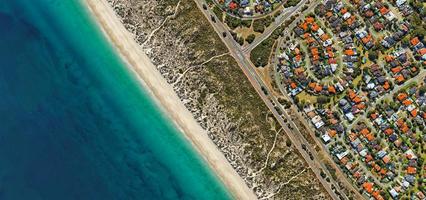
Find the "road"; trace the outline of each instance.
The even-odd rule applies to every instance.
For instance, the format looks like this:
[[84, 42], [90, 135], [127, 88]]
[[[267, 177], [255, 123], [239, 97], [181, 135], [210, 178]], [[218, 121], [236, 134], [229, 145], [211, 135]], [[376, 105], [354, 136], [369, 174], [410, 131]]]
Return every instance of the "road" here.
[[[251, 62], [247, 54], [245, 54], [239, 45], [232, 38], [227, 28], [221, 23], [216, 20], [218, 22], [213, 22], [210, 17], [215, 15], [210, 9], [204, 10], [202, 5], [206, 4], [205, 0], [194, 0], [199, 8], [206, 17], [222, 40], [228, 48], [230, 53], [236, 60], [242, 70], [258, 94], [283, 128], [288, 137], [305, 160], [324, 188], [329, 194], [332, 199], [341, 199], [332, 191], [331, 185], [338, 186], [337, 182], [330, 178], [330, 183], [321, 177], [320, 172], [324, 167], [319, 158], [315, 150], [314, 150], [308, 145], [306, 145], [306, 151], [302, 148], [302, 144], [308, 144], [306, 140], [298, 130], [297, 127], [285, 111], [283, 113], [293, 130], [290, 130], [289, 126], [284, 121], [283, 117], [278, 112], [274, 106], [279, 104], [276, 98], [272, 96], [268, 96], [261, 90], [263, 88], [268, 91], [268, 87], [254, 70], [255, 66]], [[311, 152], [313, 157], [312, 161], [307, 152]], [[224, 31], [227, 35], [227, 37], [221, 36]], [[343, 193], [339, 191], [340, 194], [344, 195]], [[327, 172], [327, 169], [322, 171]], [[267, 91], [270, 95], [271, 92]], [[290, 18], [290, 15], [286, 16]]]
[[[323, 143], [318, 141], [319, 140], [315, 140], [316, 144], [321, 147], [324, 154], [329, 162], [333, 164], [333, 167], [336, 171], [337, 176], [342, 177], [340, 180], [345, 186], [348, 189], [354, 192], [355, 198], [356, 199], [361, 199], [363, 198], [361, 194], [359, 193], [357, 188], [349, 181], [345, 174], [341, 171], [340, 167], [336, 166], [333, 160], [333, 159], [327, 150], [327, 148]], [[308, 129], [309, 133], [312, 138], [316, 138], [315, 134], [313, 130], [313, 127], [302, 114], [296, 110], [293, 112], [297, 115], [296, 116], [303, 124]], [[278, 84], [278, 87], [281, 92], [285, 95], [287, 99], [291, 99], [287, 94], [286, 90], [282, 84]], [[323, 167], [326, 169], [325, 165]], [[326, 174], [330, 176], [332, 175]]]
[[[263, 41], [271, 35], [275, 29], [282, 25], [284, 22], [292, 16], [296, 14], [309, 0], [302, 0], [300, 3], [293, 7], [287, 8], [283, 11], [281, 15], [276, 18], [272, 25], [267, 28], [266, 29], [260, 36], [256, 37], [254, 41], [250, 44], [244, 47], [243, 50], [244, 53], [249, 53], [257, 46]], [[315, 1], [310, 4], [310, 5], [307, 10], [308, 12], [314, 9], [318, 4], [322, 2], [323, 1]], [[296, 23], [292, 23], [294, 27], [294, 25]], [[296, 21], [298, 20], [293, 20]], [[288, 29], [291, 30], [293, 29]]]

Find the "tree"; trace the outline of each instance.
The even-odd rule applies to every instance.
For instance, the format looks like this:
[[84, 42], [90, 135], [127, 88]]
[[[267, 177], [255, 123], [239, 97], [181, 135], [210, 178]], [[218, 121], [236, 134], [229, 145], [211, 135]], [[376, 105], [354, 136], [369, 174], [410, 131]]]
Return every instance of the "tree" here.
[[426, 92], [426, 85], [422, 85], [419, 89], [419, 91], [420, 95], [424, 95]]
[[368, 56], [369, 59], [374, 62], [378, 59], [378, 55], [377, 51], [369, 51]]
[[261, 33], [263, 33], [265, 29], [265, 26], [264, 25], [260, 23], [256, 23], [256, 20], [253, 24], [253, 31]]
[[329, 97], [325, 96], [321, 95], [323, 96], [319, 96], [317, 99], [318, 104], [325, 104], [329, 102], [330, 101]]
[[250, 36], [249, 34], [245, 40], [247, 41], [245, 42], [248, 42], [250, 44], [255, 40], [256, 36], [254, 34], [250, 34]]
[[292, 143], [288, 138], [286, 141], [286, 145], [287, 147], [291, 147]]

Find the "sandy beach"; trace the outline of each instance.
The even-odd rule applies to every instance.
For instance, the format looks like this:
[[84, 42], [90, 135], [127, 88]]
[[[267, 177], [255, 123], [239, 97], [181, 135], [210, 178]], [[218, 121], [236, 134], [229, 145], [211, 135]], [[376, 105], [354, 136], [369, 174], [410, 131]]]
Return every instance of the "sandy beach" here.
[[137, 76], [141, 84], [152, 96], [158, 105], [175, 123], [175, 124], [209, 165], [231, 193], [237, 199], [256, 199], [254, 193], [247, 187], [245, 183], [229, 163], [224, 156], [210, 139], [205, 131], [196, 121], [189, 111], [180, 100], [172, 88], [157, 70], [150, 60], [133, 39], [132, 34], [128, 32], [122, 24], [109, 4], [104, 0], [84, 0], [84, 2], [106, 36], [114, 46], [131, 71]]

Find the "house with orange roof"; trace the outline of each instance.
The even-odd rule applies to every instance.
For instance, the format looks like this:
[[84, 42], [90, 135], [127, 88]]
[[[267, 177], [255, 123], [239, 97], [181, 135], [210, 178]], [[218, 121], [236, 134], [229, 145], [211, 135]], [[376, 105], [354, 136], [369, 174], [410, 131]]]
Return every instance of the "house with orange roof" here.
[[404, 133], [407, 133], [409, 130], [408, 126], [405, 124], [401, 127], [401, 131]]
[[327, 35], [329, 34], [324, 34], [322, 35], [321, 35], [320, 39], [323, 41], [325, 41], [331, 38]]
[[408, 106], [412, 104], [413, 102], [411, 100], [407, 99], [402, 102], [404, 104], [402, 105]]
[[389, 163], [390, 161], [391, 160], [389, 155], [387, 155], [382, 158], [382, 159], [385, 164]]
[[306, 40], [307, 43], [310, 44], [315, 42], [315, 39], [312, 37], [308, 37]]
[[390, 55], [386, 55], [385, 58], [386, 62], [388, 62], [388, 63], [393, 61], [394, 59], [394, 57]]
[[380, 8], [380, 13], [383, 15], [387, 14], [389, 12], [389, 8], [388, 10], [387, 8], [383, 6], [383, 7]]
[[302, 67], [298, 67], [300, 68], [296, 68], [294, 71], [295, 74], [299, 75], [304, 73], [304, 68]]
[[419, 38], [417, 37], [413, 38], [410, 40], [410, 42], [411, 46], [415, 46], [419, 44], [420, 42]]
[[303, 57], [299, 54], [295, 56], [295, 60], [296, 62], [300, 62], [302, 58]]
[[308, 29], [308, 25], [306, 22], [299, 25], [300, 29], [301, 28], [305, 31], [309, 30]]
[[366, 154], [365, 161], [367, 163], [373, 160], [373, 156], [372, 158], [371, 154], [368, 154], [367, 156]]
[[349, 49], [345, 50], [345, 55], [350, 56], [356, 55], [355, 54], [355, 53], [352, 49]]
[[397, 120], [396, 123], [398, 127], [402, 127], [405, 123], [403, 119], [401, 118]]
[[352, 132], [351, 132], [348, 137], [349, 137], [350, 141], [353, 141], [357, 139], [358, 137], [356, 133]]
[[406, 99], [407, 99], [408, 95], [405, 93], [399, 93], [397, 97], [398, 100], [402, 102], [403, 101]]
[[328, 92], [332, 94], [336, 94], [336, 90], [334, 86], [329, 86], [328, 88]]
[[354, 103], [358, 104], [362, 101], [360, 97], [356, 96], [353, 100]]
[[321, 85], [317, 84], [317, 85], [314, 90], [314, 91], [318, 93], [322, 91], [323, 87]]
[[417, 109], [413, 109], [410, 113], [412, 117], [417, 117], [417, 113], [418, 113]]
[[365, 104], [361, 104], [363, 103], [359, 104], [356, 106], [359, 110], [362, 110], [366, 108]]
[[373, 192], [373, 188], [374, 184], [370, 182], [364, 182], [363, 185], [362, 184], [364, 190], [370, 194]]
[[382, 168], [380, 171], [380, 173], [382, 176], [386, 175], [387, 171], [385, 168]]
[[304, 33], [303, 37], [306, 39], [310, 37], [312, 35], [309, 33]]
[[355, 98], [357, 96], [355, 92], [351, 90], [349, 90], [348, 95], [351, 100]]
[[336, 136], [337, 132], [336, 130], [329, 130], [328, 133], [328, 135], [332, 138]]
[[296, 47], [294, 50], [294, 51], [296, 55], [300, 54], [300, 52], [299, 48]]
[[389, 135], [393, 134], [394, 130], [390, 128], [387, 128], [384, 132], [385, 134], [389, 136]]
[[347, 157], [343, 157], [340, 161], [343, 165], [346, 165], [348, 163], [349, 159]]
[[371, 41], [372, 37], [369, 33], [367, 36], [361, 39], [364, 44], [366, 44]]
[[317, 47], [312, 47], [311, 50], [311, 54], [314, 55], [318, 55], [319, 52]]
[[357, 179], [361, 176], [361, 173], [359, 171], [355, 171], [357, 172], [353, 173], [353, 177]]
[[374, 135], [370, 133], [370, 135], [369, 133], [366, 137], [368, 141], [373, 141], [375, 139]]
[[320, 28], [318, 24], [314, 23], [313, 23], [311, 27], [312, 31], [317, 32], [319, 29]]
[[372, 193], [372, 197], [373, 196], [375, 200], [384, 200], [384, 198], [380, 195], [380, 191], [375, 191]]
[[400, 84], [403, 83], [405, 80], [404, 76], [402, 75], [397, 75], [395, 78], [395, 79], [399, 85]]
[[348, 25], [349, 26], [350, 26], [354, 23], [356, 19], [354, 15], [351, 16], [351, 17], [346, 20], [346, 22]]
[[360, 133], [365, 137], [371, 132], [366, 128], [365, 128], [363, 129], [362, 129]]
[[386, 81], [383, 86], [383, 87], [385, 90], [389, 90], [390, 89], [390, 85], [388, 81]]
[[391, 68], [392, 73], [395, 74], [401, 72], [403, 68], [400, 66], [396, 66], [398, 67]]
[[374, 167], [375, 171], [378, 172], [382, 169], [378, 164], [375, 164]]
[[426, 48], [423, 48], [417, 51], [421, 56], [422, 56], [426, 54]]
[[407, 166], [407, 173], [410, 174], [416, 174], [417, 170], [415, 167], [413, 167], [409, 166], [408, 168]]
[[315, 19], [312, 17], [307, 17], [305, 20], [306, 23], [310, 24], [314, 23]]

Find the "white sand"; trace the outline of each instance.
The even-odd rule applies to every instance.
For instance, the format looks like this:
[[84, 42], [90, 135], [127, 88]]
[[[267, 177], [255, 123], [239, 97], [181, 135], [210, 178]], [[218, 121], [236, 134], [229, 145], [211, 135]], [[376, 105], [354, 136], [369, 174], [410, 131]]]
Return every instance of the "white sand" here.
[[134, 40], [132, 34], [127, 31], [106, 0], [85, 0], [86, 5], [106, 36], [116, 48], [117, 51], [123, 59], [127, 63], [129, 68], [139, 79], [144, 88], [148, 90], [157, 103], [163, 110], [175, 123], [194, 147], [201, 155], [236, 199], [256, 199], [254, 193], [250, 190], [242, 179], [231, 166], [224, 156], [210, 139], [204, 129], [199, 125], [191, 114], [180, 100], [172, 88], [157, 70], [138, 44]]

